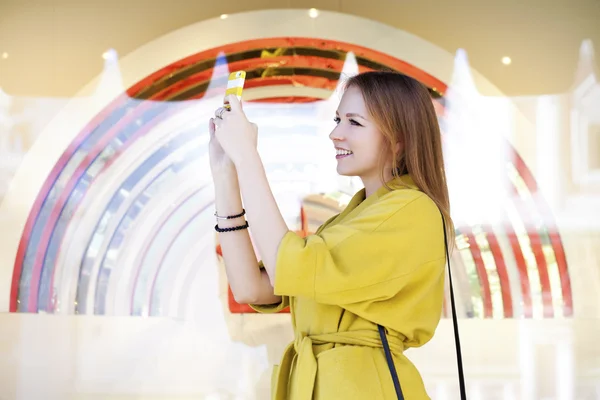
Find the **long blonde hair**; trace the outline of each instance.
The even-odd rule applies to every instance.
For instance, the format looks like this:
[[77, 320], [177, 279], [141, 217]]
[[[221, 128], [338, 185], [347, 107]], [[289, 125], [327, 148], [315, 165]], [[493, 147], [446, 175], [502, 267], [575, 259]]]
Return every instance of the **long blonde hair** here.
[[[418, 81], [401, 73], [382, 71], [374, 71], [358, 74], [348, 79], [345, 88], [355, 87], [360, 90], [368, 110], [387, 142], [386, 150], [392, 155], [393, 169], [392, 174], [397, 177], [408, 173], [419, 189], [433, 200], [440, 210], [445, 221], [449, 248], [453, 247], [455, 234], [450, 212], [449, 196], [443, 158], [441, 134], [437, 117], [432, 100], [426, 87]], [[401, 144], [404, 150], [398, 154], [395, 150], [397, 143]], [[382, 181], [385, 172], [382, 165]]]

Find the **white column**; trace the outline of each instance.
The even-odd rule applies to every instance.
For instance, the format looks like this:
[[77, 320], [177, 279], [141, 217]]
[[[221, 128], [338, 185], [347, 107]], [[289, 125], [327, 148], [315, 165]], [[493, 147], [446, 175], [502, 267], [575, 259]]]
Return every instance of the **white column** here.
[[521, 400], [535, 400], [537, 391], [536, 383], [535, 364], [535, 350], [532, 338], [531, 325], [535, 321], [522, 321], [519, 328], [519, 349], [521, 392]]
[[543, 195], [553, 211], [556, 211], [559, 205], [560, 183], [560, 177], [565, 172], [561, 165], [560, 147], [559, 149], [560, 137], [561, 119], [564, 111], [560, 106], [560, 96], [556, 95], [541, 96], [537, 99], [536, 116], [536, 159], [535, 176]]
[[564, 331], [560, 333], [559, 341], [556, 345], [556, 377], [557, 375], [556, 386], [557, 400], [573, 400], [575, 397], [575, 368], [576, 368], [574, 352], [574, 345], [571, 332]]

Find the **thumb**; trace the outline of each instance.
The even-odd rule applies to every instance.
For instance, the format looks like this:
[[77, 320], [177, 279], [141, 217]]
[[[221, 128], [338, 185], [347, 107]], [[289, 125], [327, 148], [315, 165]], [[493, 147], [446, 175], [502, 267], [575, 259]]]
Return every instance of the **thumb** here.
[[209, 120], [209, 133], [211, 138], [214, 137], [215, 133], [215, 127], [214, 120], [215, 119], [211, 118]]

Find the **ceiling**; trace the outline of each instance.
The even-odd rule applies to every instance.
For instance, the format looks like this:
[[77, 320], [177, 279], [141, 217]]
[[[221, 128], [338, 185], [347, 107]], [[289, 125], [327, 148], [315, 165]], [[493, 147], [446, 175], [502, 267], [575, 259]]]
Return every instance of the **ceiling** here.
[[[56, 97], [73, 96], [103, 69], [101, 53], [113, 47], [122, 57], [148, 42], [179, 28], [223, 14], [265, 9], [290, 8], [314, 8], [351, 14], [381, 22], [409, 32], [453, 53], [460, 47], [467, 51], [471, 65], [506, 94], [513, 96], [565, 92], [571, 87], [577, 65], [579, 48], [583, 39], [592, 39], [596, 54], [600, 54], [600, 0], [509, 0], [497, 1], [462, 0], [444, 1], [423, 0], [417, 1], [395, 0], [251, 0], [222, 2], [202, 0], [84, 0], [0, 0], [0, 87], [10, 95]], [[511, 57], [513, 64], [506, 66], [500, 61], [505, 56]]]

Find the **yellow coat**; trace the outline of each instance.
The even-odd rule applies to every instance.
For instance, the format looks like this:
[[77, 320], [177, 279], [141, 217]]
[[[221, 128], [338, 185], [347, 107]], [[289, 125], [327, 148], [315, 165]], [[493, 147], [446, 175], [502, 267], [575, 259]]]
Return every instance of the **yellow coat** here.
[[357, 193], [343, 212], [324, 223], [314, 235], [302, 238], [291, 231], [285, 235], [278, 249], [274, 293], [282, 296], [282, 304], [251, 306], [259, 312], [277, 312], [289, 304], [295, 339], [286, 349], [280, 365], [274, 368], [272, 382], [272, 400], [396, 399], [396, 395], [378, 332], [377, 323], [385, 327], [405, 400], [429, 399], [418, 371], [402, 352], [408, 348], [421, 346], [431, 339], [441, 317], [444, 291], [445, 253], [441, 214], [433, 201], [416, 187], [410, 177], [405, 176], [392, 182], [394, 190], [390, 191], [383, 187], [365, 199], [364, 189]]

